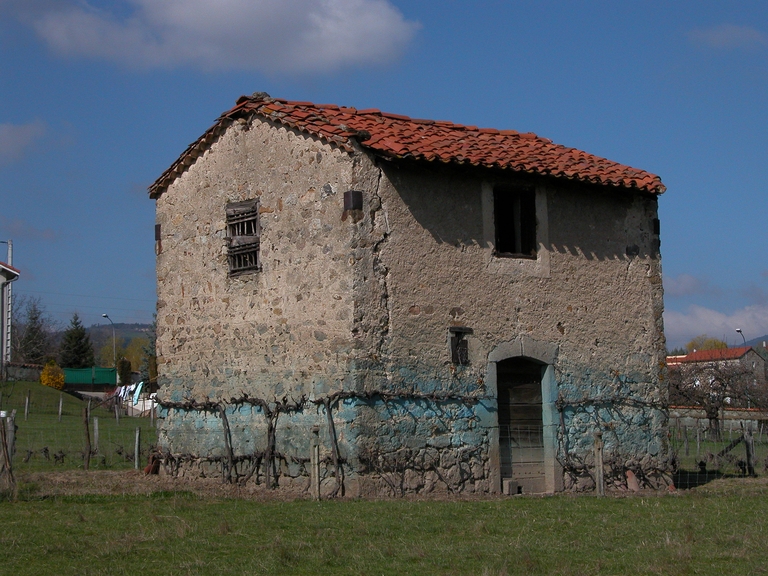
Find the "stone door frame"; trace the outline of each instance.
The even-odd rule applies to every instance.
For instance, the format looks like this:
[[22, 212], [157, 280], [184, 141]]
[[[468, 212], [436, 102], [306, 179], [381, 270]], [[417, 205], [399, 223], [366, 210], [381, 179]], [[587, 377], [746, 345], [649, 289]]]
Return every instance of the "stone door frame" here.
[[[486, 383], [489, 396], [498, 402], [497, 363], [506, 359], [515, 358], [534, 360], [544, 364], [541, 382], [542, 390], [542, 413], [544, 452], [544, 464], [546, 493], [563, 491], [563, 469], [557, 461], [557, 429], [559, 421], [556, 405], [557, 395], [557, 388], [554, 376], [554, 366], [558, 352], [558, 346], [553, 343], [539, 341], [527, 336], [522, 336], [515, 339], [499, 343], [489, 354], [486, 375]], [[501, 492], [501, 468], [499, 442], [498, 408], [494, 413], [490, 437], [491, 492]]]

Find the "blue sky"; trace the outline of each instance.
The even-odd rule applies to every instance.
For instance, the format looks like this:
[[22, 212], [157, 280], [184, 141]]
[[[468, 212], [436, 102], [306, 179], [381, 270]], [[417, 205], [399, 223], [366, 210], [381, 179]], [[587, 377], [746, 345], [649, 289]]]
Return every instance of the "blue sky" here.
[[764, 259], [768, 157], [768, 4], [764, 2], [636, 2], [313, 0], [0, 0], [0, 239], [14, 241], [14, 264], [22, 273], [14, 294], [36, 297], [64, 325], [76, 310], [86, 325], [100, 322], [104, 311], [116, 322], [149, 322], [154, 308], [153, 204], [145, 188], [240, 95], [262, 90], [281, 98], [380, 109], [416, 117], [537, 133], [558, 142], [659, 174], [669, 190], [660, 199], [667, 339], [674, 347], [701, 333], [740, 343], [737, 326], [750, 338], [768, 334], [768, 265]]

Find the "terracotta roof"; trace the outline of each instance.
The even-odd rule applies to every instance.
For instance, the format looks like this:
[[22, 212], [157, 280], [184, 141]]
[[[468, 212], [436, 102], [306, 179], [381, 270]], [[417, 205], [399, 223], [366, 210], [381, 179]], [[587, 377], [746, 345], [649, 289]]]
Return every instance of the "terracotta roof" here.
[[672, 365], [691, 362], [710, 362], [722, 360], [732, 360], [739, 359], [752, 349], [751, 345], [739, 347], [695, 351], [683, 356], [667, 356], [667, 364]]
[[4, 262], [0, 261], [0, 270], [10, 272], [10, 274], [2, 274], [8, 278], [12, 278], [14, 279], [20, 275], [20, 271], [12, 266]]
[[271, 98], [261, 92], [249, 97], [240, 97], [235, 107], [221, 115], [215, 124], [190, 146], [149, 189], [151, 197], [155, 198], [200, 155], [205, 151], [232, 122], [257, 116], [318, 137], [350, 152], [354, 150], [353, 141], [379, 155], [388, 158], [408, 158], [417, 160], [506, 169], [518, 172], [536, 174], [612, 186], [629, 188], [654, 194], [662, 194], [666, 189], [658, 176], [571, 148], [565, 147], [531, 133], [466, 126], [443, 121], [414, 119], [373, 109], [360, 110], [332, 105], [322, 105]]

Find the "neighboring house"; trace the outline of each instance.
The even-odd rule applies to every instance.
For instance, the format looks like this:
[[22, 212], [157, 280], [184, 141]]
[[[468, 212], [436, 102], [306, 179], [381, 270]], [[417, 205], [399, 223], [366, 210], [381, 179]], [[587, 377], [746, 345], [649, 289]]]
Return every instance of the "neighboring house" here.
[[0, 372], [0, 379], [7, 379], [6, 366], [11, 360], [10, 353], [11, 355], [11, 292], [10, 283], [18, 279], [20, 272], [12, 266], [0, 261]]
[[768, 366], [764, 355], [751, 346], [740, 347], [694, 351], [686, 355], [667, 356], [666, 361], [668, 369], [670, 389], [670, 403], [676, 407], [676, 414], [682, 414], [679, 409], [686, 408], [702, 411], [710, 423], [710, 428], [719, 435], [719, 420], [726, 417], [724, 410], [735, 409], [760, 409], [765, 410], [768, 406], [767, 372]]
[[664, 484], [668, 467], [666, 388], [660, 385], [664, 348], [657, 198], [665, 189], [657, 176], [554, 143], [531, 133], [478, 128], [366, 110], [273, 99], [262, 93], [238, 99], [149, 189], [156, 202], [158, 400], [163, 414], [159, 445], [168, 469], [180, 474], [214, 474], [306, 488], [311, 442], [319, 441], [324, 493], [370, 494], [439, 489], [468, 492], [548, 492], [591, 488], [594, 433], [602, 430], [609, 482], [622, 483], [629, 467], [651, 487]]
[[730, 372], [744, 376], [754, 384], [765, 384], [768, 374], [768, 363], [764, 354], [760, 354], [753, 346], [742, 346], [737, 347], [707, 350], [695, 350], [685, 355], [666, 356], [667, 367], [673, 370], [686, 369], [690, 372], [700, 374], [707, 372]]

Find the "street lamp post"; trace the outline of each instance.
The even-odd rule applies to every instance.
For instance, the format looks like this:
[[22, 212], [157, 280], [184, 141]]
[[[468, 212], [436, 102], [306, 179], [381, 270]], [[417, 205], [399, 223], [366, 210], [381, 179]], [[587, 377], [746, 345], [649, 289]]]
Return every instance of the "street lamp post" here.
[[740, 334], [743, 340], [744, 344], [745, 346], [746, 344], [746, 340], [744, 335], [742, 329], [738, 328], [737, 327], [736, 332]]
[[101, 317], [108, 319], [112, 326], [113, 340], [113, 366], [116, 370], [116, 348], [115, 331], [115, 327], [114, 323], [106, 313], [105, 313], [101, 315], [103, 316]]

